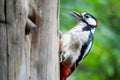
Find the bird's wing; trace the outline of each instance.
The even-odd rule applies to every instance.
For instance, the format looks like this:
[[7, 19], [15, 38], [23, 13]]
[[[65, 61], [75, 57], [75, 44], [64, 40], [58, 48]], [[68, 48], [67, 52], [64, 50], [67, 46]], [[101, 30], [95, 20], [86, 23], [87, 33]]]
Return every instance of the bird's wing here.
[[93, 35], [91, 34], [90, 33], [88, 41], [82, 45], [82, 47], [80, 51], [81, 54], [80, 55], [76, 62], [76, 66], [78, 66], [79, 62], [88, 55], [88, 54], [91, 49], [93, 42]]

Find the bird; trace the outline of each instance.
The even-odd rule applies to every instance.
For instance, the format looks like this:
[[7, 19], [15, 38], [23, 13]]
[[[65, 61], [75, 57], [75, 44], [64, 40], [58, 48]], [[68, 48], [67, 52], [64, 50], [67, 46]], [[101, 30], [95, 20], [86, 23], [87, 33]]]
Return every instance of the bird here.
[[34, 34], [38, 32], [38, 28], [36, 24], [29, 18], [28, 18], [26, 22], [25, 29], [25, 35], [29, 35], [30, 33], [34, 33]]
[[98, 22], [96, 18], [91, 14], [86, 12], [81, 13], [74, 11], [73, 10], [71, 15], [75, 17], [78, 21], [77, 25], [67, 32], [63, 34], [61, 34], [61, 37], [59, 43], [59, 54], [60, 58], [59, 56], [60, 66], [60, 80], [66, 80], [79, 64], [81, 61], [82, 60], [87, 56], [92, 47], [94, 37], [94, 33], [97, 26], [98, 26]]

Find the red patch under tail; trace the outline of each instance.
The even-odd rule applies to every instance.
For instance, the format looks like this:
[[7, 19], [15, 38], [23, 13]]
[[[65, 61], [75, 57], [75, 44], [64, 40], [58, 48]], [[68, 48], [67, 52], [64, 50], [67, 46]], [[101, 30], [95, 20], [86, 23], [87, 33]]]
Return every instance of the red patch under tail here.
[[60, 80], [66, 80], [66, 79], [71, 73], [71, 64], [70, 64], [67, 62], [62, 62], [60, 65]]

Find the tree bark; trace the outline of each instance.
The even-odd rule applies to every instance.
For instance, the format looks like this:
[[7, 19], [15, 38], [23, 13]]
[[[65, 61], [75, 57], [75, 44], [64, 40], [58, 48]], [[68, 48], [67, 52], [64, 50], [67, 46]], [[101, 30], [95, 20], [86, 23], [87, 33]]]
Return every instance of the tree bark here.
[[[58, 39], [59, 13], [59, 0], [0, 0], [0, 80], [59, 80], [59, 71], [58, 44]], [[34, 34], [25, 35], [25, 30], [26, 22], [29, 17], [37, 26], [38, 32]]]

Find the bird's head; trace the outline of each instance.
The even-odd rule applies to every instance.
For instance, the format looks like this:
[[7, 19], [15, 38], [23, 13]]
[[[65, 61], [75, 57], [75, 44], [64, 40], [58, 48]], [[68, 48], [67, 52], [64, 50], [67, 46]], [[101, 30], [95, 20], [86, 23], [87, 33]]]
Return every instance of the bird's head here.
[[79, 22], [85, 23], [85, 24], [93, 27], [97, 27], [98, 25], [97, 19], [92, 15], [88, 13], [81, 13], [81, 14], [77, 12], [73, 11], [72, 15], [77, 18]]

